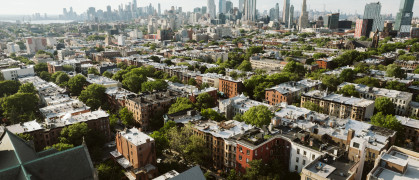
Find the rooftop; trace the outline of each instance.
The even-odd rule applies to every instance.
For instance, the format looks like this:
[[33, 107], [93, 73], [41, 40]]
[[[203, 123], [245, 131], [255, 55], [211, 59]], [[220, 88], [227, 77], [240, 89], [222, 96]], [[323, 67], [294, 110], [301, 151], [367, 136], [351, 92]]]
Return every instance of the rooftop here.
[[417, 129], [419, 129], [419, 120], [414, 119], [402, 116], [397, 116], [397, 115], [395, 116], [398, 121], [401, 122], [402, 125]]
[[409, 100], [411, 100], [413, 95], [412, 93], [394, 90], [392, 90], [381, 88], [371, 87], [361, 84], [357, 84], [345, 82], [338, 86], [340, 87], [337, 88], [341, 88], [345, 86], [346, 85], [354, 85], [356, 90], [360, 93], [365, 94], [374, 94], [375, 96], [386, 97], [394, 99]]
[[304, 96], [320, 99], [328, 101], [335, 102], [343, 104], [350, 105], [358, 107], [366, 107], [374, 104], [374, 101], [370, 100], [353, 97], [346, 97], [342, 95], [338, 94], [327, 94], [327, 92], [325, 91], [314, 90], [304, 94]]
[[341, 157], [337, 159], [333, 158], [333, 157], [326, 154], [326, 155], [320, 157], [316, 160], [306, 166], [304, 169], [324, 178], [338, 180], [345, 180], [353, 174], [352, 170], [355, 163], [346, 159], [345, 157]]
[[127, 129], [123, 131], [120, 131], [120, 134], [130, 142], [135, 145], [138, 146], [144, 144], [148, 142], [154, 141], [154, 139], [146, 134], [142, 132], [135, 128], [131, 128], [133, 129]]
[[212, 134], [213, 136], [222, 138], [226, 139], [236, 135], [245, 133], [246, 131], [255, 128], [251, 125], [249, 125], [243, 122], [239, 122], [234, 120], [224, 121], [219, 123], [214, 121], [209, 120], [207, 121], [199, 121], [194, 127], [198, 130], [203, 132]]

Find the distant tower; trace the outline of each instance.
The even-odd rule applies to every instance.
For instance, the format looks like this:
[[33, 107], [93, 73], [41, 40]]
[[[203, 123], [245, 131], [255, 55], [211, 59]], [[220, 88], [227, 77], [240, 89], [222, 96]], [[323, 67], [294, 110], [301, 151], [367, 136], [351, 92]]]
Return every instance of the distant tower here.
[[301, 30], [308, 27], [308, 14], [307, 9], [306, 0], [303, 0], [302, 11], [301, 15], [299, 19], [299, 29]]
[[207, 0], [208, 13], [209, 13], [211, 18], [214, 19], [216, 18], [216, 6], [214, 0]]
[[286, 26], [288, 25], [289, 15], [290, 0], [284, 0], [284, 4], [283, 11], [282, 20], [285, 24]]
[[372, 41], [372, 47], [374, 48], [378, 48], [379, 40], [379, 31], [378, 28], [374, 34]]
[[226, 0], [219, 0], [219, 9], [218, 14], [222, 14], [221, 13], [225, 14], [226, 12]]
[[402, 32], [410, 32], [412, 17], [413, 17], [413, 13], [412, 11], [414, 3], [414, 0], [401, 0], [399, 11], [397, 14], [396, 19], [395, 25], [394, 26], [394, 30]]
[[[378, 1], [377, 3], [370, 3], [365, 6], [364, 14], [363, 19], [373, 19], [373, 23], [372, 28], [374, 32], [377, 28], [380, 31], [382, 31], [384, 26], [384, 21], [381, 15], [381, 5]], [[369, 36], [369, 35], [370, 34], [366, 35]]]
[[275, 21], [276, 19], [279, 23], [280, 20], [279, 9], [279, 3], [276, 3], [275, 8], [275, 15], [274, 13], [275, 17]]
[[289, 12], [288, 29], [289, 27], [290, 29], [293, 28], [294, 16], [294, 7], [292, 4], [289, 9], [290, 9]]
[[244, 9], [244, 20], [255, 22], [256, 20], [256, 0], [245, 0]]
[[158, 14], [160, 17], [161, 13], [161, 6], [159, 2], [158, 4]]

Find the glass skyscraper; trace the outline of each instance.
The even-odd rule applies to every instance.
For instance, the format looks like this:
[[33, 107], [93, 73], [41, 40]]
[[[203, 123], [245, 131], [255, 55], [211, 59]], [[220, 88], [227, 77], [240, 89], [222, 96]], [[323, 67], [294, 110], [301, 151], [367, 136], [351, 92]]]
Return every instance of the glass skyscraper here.
[[412, 17], [413, 17], [413, 13], [412, 11], [414, 3], [414, 0], [401, 0], [400, 9], [398, 13], [397, 13], [395, 25], [393, 29], [401, 32], [410, 32]]
[[[370, 3], [365, 6], [364, 14], [363, 19], [373, 19], [372, 31], [374, 31], [374, 32], [378, 29], [379, 31], [383, 31], [384, 25], [384, 21], [381, 15], [381, 5], [378, 1], [377, 3]], [[369, 36], [368, 34], [367, 36]]]

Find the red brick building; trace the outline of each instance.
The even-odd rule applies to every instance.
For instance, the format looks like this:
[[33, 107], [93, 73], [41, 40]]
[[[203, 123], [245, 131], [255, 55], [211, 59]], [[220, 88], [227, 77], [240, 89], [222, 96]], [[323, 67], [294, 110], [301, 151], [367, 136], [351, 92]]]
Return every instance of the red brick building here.
[[333, 61], [328, 59], [319, 59], [314, 61], [319, 65], [319, 68], [324, 69], [331, 69], [332, 67], [332, 65]]
[[155, 143], [154, 139], [142, 132], [135, 128], [131, 129], [126, 129], [117, 133], [115, 141], [116, 143], [116, 150], [111, 152], [111, 154], [115, 161], [121, 165], [132, 177], [138, 180], [150, 180], [158, 176], [158, 171], [156, 166], [157, 162], [156, 157]]
[[219, 81], [219, 91], [223, 93], [224, 93], [225, 96], [229, 98], [235, 97], [241, 94], [244, 90], [244, 86], [242, 82], [231, 79], [224, 78], [220, 78]]

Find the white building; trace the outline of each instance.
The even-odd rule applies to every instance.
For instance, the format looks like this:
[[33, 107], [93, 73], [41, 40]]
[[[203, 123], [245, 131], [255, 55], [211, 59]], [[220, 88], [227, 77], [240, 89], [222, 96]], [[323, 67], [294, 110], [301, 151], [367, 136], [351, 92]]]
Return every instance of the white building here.
[[34, 66], [32, 65], [30, 66], [25, 66], [18, 68], [14, 68], [1, 70], [2, 73], [5, 80], [17, 80], [18, 78], [30, 76], [34, 76], [35, 74], [34, 70]]
[[45, 38], [39, 37], [36, 37], [32, 38], [27, 38], [26, 41], [27, 53], [29, 54], [33, 54], [40, 50], [45, 50], [47, 46], [47, 39]]
[[305, 166], [315, 160], [320, 156], [326, 154], [324, 153], [297, 143], [295, 142], [291, 142], [290, 158], [289, 171], [291, 172], [295, 172], [293, 171], [300, 173]]
[[9, 54], [12, 53], [16, 53], [20, 51], [20, 49], [19, 45], [16, 44], [12, 42], [8, 42], [10, 43], [7, 43], [7, 51]]
[[118, 38], [118, 45], [121, 46], [125, 46], [125, 41], [126, 37], [122, 35], [119, 35]]

